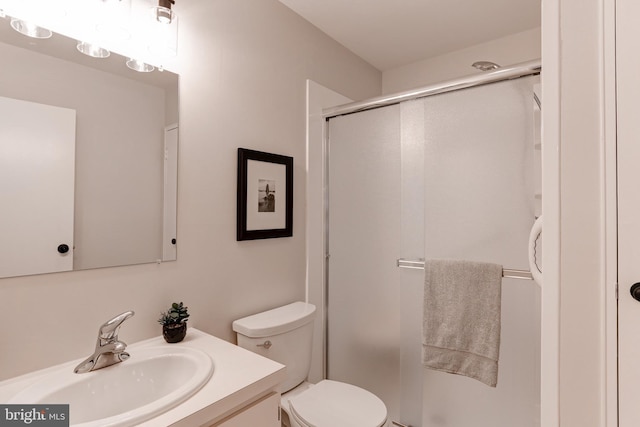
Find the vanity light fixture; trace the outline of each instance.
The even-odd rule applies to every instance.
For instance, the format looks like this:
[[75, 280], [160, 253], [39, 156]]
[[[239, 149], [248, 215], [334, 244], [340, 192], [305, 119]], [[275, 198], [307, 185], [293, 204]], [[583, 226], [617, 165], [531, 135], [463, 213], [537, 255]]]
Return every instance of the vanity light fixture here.
[[127, 67], [135, 71], [140, 72], [149, 73], [147, 72], [152, 72], [155, 68], [151, 65], [135, 59], [129, 58], [126, 62]]
[[111, 52], [118, 52], [126, 58], [137, 58], [128, 60], [127, 67], [140, 72], [149, 72], [161, 65], [170, 65], [177, 55], [178, 29], [179, 18], [175, 12], [175, 0], [0, 0], [0, 18], [4, 16], [14, 29], [27, 36], [37, 38], [50, 38], [56, 32], [77, 40], [77, 50], [86, 55], [97, 58], [107, 58]]
[[123, 41], [131, 38], [131, 0], [92, 0], [97, 2], [96, 14], [99, 18], [95, 28], [103, 39], [115, 41]]
[[171, 7], [175, 4], [175, 0], [158, 0], [158, 6], [151, 8], [151, 16], [146, 30], [148, 34], [148, 41], [147, 50], [155, 57], [163, 58], [168, 57], [175, 57], [177, 53], [178, 23], [178, 16], [172, 11]]
[[33, 38], [42, 39], [46, 39], [52, 37], [52, 31], [48, 29], [38, 26], [28, 21], [23, 20], [19, 19], [13, 18], [10, 23], [11, 27], [16, 31], [26, 36]]
[[175, 0], [159, 0], [158, 6], [152, 8], [152, 12], [154, 17], [157, 22], [164, 24], [170, 24], [175, 19], [175, 15], [171, 8], [174, 3], [175, 5]]
[[67, 13], [66, 7], [58, 2], [47, 0], [0, 0], [0, 8], [3, 14], [11, 18], [10, 23], [11, 27], [16, 31], [28, 37], [40, 39], [47, 39], [51, 37], [53, 33], [51, 29], [65, 18]]
[[96, 58], [106, 58], [110, 56], [109, 50], [103, 48], [95, 44], [83, 41], [78, 41], [77, 46], [77, 50], [82, 53], [88, 56]]

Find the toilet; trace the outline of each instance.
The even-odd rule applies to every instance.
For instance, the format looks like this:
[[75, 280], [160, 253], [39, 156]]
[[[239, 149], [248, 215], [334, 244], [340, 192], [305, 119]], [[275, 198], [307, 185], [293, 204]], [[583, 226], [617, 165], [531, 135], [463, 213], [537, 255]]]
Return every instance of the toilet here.
[[281, 407], [286, 414], [283, 418], [283, 425], [293, 427], [384, 427], [387, 422], [387, 410], [382, 400], [370, 392], [354, 385], [331, 380], [323, 380], [314, 385], [306, 381], [310, 368], [314, 317], [316, 309], [314, 305], [302, 302], [294, 303], [233, 321], [233, 329], [236, 333], [239, 346], [285, 365], [287, 376], [279, 390], [282, 394]]

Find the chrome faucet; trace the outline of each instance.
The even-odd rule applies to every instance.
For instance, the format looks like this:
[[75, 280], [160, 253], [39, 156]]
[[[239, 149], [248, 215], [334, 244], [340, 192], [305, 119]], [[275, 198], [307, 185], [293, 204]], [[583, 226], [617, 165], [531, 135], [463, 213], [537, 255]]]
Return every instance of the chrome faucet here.
[[103, 368], [123, 361], [131, 356], [125, 351], [127, 344], [118, 340], [118, 334], [119, 328], [123, 322], [134, 315], [134, 311], [127, 311], [104, 323], [99, 330], [94, 353], [81, 363], [74, 369], [74, 373], [83, 373]]

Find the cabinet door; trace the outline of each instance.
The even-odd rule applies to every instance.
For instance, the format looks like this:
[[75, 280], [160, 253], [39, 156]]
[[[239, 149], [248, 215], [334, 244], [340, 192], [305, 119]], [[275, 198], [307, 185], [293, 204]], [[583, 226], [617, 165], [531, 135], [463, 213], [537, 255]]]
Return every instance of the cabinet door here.
[[279, 408], [280, 394], [274, 392], [233, 414], [229, 417], [215, 424], [211, 427], [281, 427]]

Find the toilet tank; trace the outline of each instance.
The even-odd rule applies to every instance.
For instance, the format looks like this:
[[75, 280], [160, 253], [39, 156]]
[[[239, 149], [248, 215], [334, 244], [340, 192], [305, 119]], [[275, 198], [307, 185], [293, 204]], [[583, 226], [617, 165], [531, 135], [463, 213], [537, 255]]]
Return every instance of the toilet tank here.
[[304, 302], [296, 302], [291, 304], [253, 315], [234, 321], [232, 325], [233, 329], [237, 334], [238, 345], [246, 349], [278, 362], [286, 366], [287, 378], [281, 386], [279, 392], [283, 393], [295, 387], [306, 379], [310, 368], [313, 330], [313, 322], [315, 315], [315, 306]]

